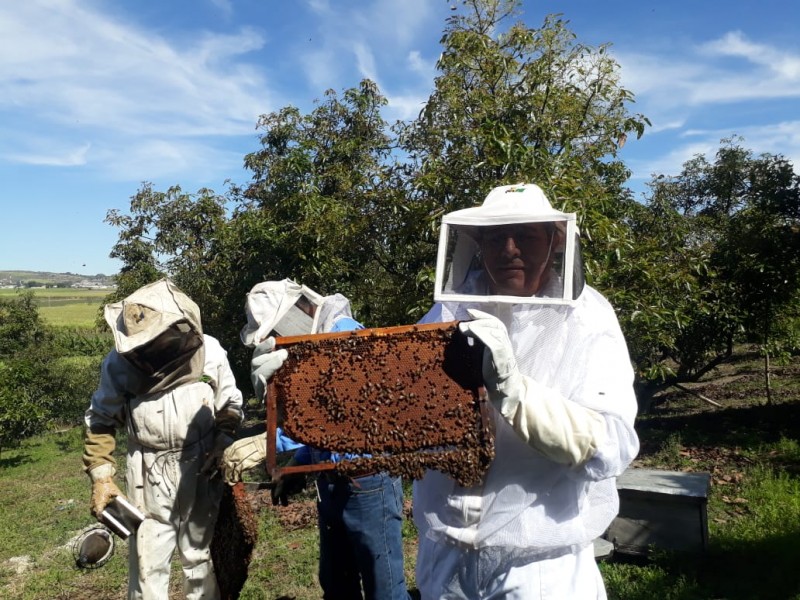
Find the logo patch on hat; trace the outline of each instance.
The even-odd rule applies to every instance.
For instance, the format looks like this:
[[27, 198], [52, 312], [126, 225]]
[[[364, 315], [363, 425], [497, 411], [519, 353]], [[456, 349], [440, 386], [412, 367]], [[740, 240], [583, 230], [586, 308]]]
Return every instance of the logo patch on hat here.
[[123, 317], [123, 321], [126, 331], [126, 335], [131, 336], [141, 332], [147, 328], [152, 320], [153, 315], [157, 312], [146, 306], [135, 303], [124, 303]]

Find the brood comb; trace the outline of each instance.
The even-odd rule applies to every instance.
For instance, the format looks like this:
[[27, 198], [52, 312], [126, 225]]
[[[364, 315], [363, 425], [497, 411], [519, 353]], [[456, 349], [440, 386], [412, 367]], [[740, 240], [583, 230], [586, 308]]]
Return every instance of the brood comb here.
[[[492, 422], [481, 379], [481, 346], [473, 346], [458, 330], [456, 322], [359, 330], [350, 332], [276, 338], [276, 347], [286, 349], [290, 355], [270, 381], [267, 396], [268, 469], [274, 478], [282, 472], [310, 471], [334, 468], [342, 475], [379, 471], [416, 479], [421, 478], [426, 469], [435, 469], [449, 474], [463, 486], [479, 483], [494, 454]], [[335, 463], [281, 468], [275, 465], [275, 430], [280, 422], [291, 439], [314, 447], [359, 457]]]

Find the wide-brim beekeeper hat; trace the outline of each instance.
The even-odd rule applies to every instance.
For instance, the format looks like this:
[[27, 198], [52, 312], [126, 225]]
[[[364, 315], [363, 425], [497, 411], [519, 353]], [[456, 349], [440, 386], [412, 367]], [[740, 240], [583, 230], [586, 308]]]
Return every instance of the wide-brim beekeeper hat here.
[[[434, 300], [438, 302], [451, 301], [467, 301], [544, 304], [572, 304], [583, 288], [583, 270], [580, 258], [576, 214], [563, 212], [554, 208], [541, 188], [531, 183], [497, 186], [491, 190], [480, 205], [447, 213], [442, 219], [436, 269]], [[528, 224], [544, 223], [559, 232], [560, 245], [554, 249], [553, 264], [557, 277], [552, 279], [554, 285], [549, 288], [546, 295], [522, 296], [494, 295], [486, 288], [481, 279], [482, 267], [480, 243], [482, 232], [491, 227]]]
[[201, 317], [198, 305], [175, 285], [170, 279], [165, 278], [140, 288], [120, 302], [105, 305], [104, 316], [112, 331], [117, 352], [126, 354], [150, 342], [174, 325], [182, 322], [187, 323], [197, 334], [202, 335]]
[[[279, 281], [267, 281], [256, 284], [247, 295], [245, 303], [245, 311], [247, 318], [247, 323], [240, 332], [240, 339], [245, 346], [253, 347], [259, 344], [275, 330], [280, 328], [279, 335], [311, 334], [317, 331], [321, 311], [316, 310], [314, 316], [307, 316], [295, 307], [301, 296], [305, 298], [316, 307], [323, 305], [324, 297], [313, 290], [290, 279], [284, 279]], [[303, 319], [302, 326], [289, 317], [295, 317], [297, 321]], [[285, 330], [281, 325], [286, 326]]]

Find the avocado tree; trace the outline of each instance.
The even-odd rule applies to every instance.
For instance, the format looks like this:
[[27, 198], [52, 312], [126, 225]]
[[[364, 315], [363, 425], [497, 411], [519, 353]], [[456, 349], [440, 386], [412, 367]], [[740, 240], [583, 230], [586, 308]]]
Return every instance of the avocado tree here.
[[695, 379], [730, 355], [734, 341], [754, 341], [765, 358], [765, 391], [770, 402], [769, 356], [797, 348], [797, 314], [800, 273], [798, 262], [800, 186], [792, 164], [782, 157], [765, 154], [757, 156], [740, 145], [741, 138], [723, 139], [713, 162], [700, 155], [686, 162], [678, 176], [657, 175], [651, 183], [652, 194], [647, 205], [633, 222], [634, 229], [651, 247], [651, 285], [633, 285], [639, 293], [660, 297], [661, 319], [641, 320], [647, 330], [633, 336], [637, 363], [661, 372], [661, 383]]
[[524, 181], [540, 184], [557, 208], [580, 213], [589, 280], [612, 297], [619, 289], [610, 272], [627, 255], [637, 255], [628, 220], [636, 205], [624, 184], [630, 173], [616, 154], [626, 139], [641, 136], [649, 121], [629, 111], [634, 96], [620, 85], [619, 66], [604, 46], [595, 48], [578, 42], [563, 19], [550, 16], [536, 29], [518, 21], [519, 0], [469, 0], [446, 21], [434, 89], [418, 118], [389, 125], [381, 115], [386, 102], [376, 84], [366, 79], [340, 95], [330, 89], [307, 115], [291, 105], [259, 118], [260, 146], [244, 158], [252, 177], [247, 183], [231, 185], [225, 196], [206, 205], [207, 189], [186, 199], [177, 187], [163, 194], [145, 186], [133, 200], [130, 215], [109, 214], [109, 221], [122, 229], [115, 252], [129, 264], [130, 281], [142, 281], [167, 272], [201, 305], [204, 321], [228, 348], [238, 346], [235, 333], [243, 323], [243, 295], [258, 281], [290, 277], [325, 293], [341, 292], [351, 298], [357, 317], [371, 327], [415, 322], [432, 303], [432, 280], [440, 220], [443, 213], [479, 203], [493, 186]]

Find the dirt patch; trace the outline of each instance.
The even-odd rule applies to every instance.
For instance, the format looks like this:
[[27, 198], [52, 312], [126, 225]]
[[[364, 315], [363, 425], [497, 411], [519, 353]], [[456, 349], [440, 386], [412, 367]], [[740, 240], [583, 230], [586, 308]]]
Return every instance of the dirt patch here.
[[251, 504], [256, 512], [268, 510], [272, 511], [276, 514], [281, 525], [287, 531], [317, 526], [317, 510], [315, 501], [303, 498], [299, 498], [295, 500], [290, 500], [288, 506], [273, 505], [269, 490], [258, 490], [249, 494]]

